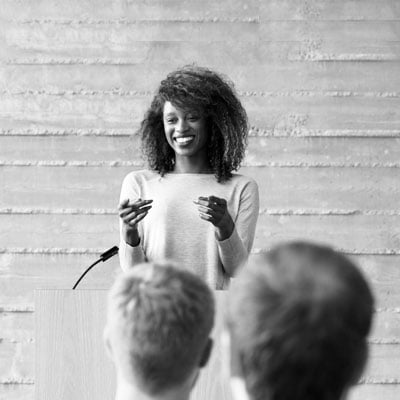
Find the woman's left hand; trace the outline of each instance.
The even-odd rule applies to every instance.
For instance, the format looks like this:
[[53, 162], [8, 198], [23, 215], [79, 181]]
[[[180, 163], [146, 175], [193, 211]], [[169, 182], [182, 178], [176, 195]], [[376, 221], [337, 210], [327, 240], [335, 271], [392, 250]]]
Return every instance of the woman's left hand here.
[[216, 232], [217, 238], [220, 241], [227, 239], [230, 237], [234, 229], [234, 223], [228, 211], [227, 206], [227, 202], [225, 199], [214, 196], [210, 196], [208, 197], [199, 197], [197, 201], [193, 201], [198, 207], [199, 215], [201, 219], [211, 222], [216, 228]]

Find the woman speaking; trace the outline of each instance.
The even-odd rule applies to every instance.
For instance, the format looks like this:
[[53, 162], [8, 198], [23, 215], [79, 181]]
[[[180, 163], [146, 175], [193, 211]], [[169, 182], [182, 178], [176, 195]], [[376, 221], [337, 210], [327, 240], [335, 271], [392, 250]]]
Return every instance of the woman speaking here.
[[142, 122], [139, 131], [145, 156], [148, 162], [148, 170], [135, 171], [128, 174], [122, 184], [119, 208], [121, 241], [120, 246], [120, 261], [123, 269], [129, 268], [140, 262], [167, 259], [175, 260], [178, 264], [202, 277], [212, 288], [223, 289], [227, 287], [230, 279], [240, 267], [246, 263], [253, 243], [259, 208], [258, 186], [253, 179], [233, 172], [238, 169], [245, 153], [248, 130], [247, 115], [237, 96], [231, 83], [215, 72], [204, 68], [189, 66], [172, 72], [162, 81]]

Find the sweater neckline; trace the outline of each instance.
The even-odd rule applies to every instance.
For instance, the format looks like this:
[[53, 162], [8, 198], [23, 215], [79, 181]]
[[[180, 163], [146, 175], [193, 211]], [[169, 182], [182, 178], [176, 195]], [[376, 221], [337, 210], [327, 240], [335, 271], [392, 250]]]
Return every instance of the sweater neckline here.
[[182, 177], [186, 176], [199, 177], [207, 177], [214, 176], [214, 173], [212, 172], [210, 173], [168, 173], [163, 176], [168, 177], [177, 177], [182, 176]]

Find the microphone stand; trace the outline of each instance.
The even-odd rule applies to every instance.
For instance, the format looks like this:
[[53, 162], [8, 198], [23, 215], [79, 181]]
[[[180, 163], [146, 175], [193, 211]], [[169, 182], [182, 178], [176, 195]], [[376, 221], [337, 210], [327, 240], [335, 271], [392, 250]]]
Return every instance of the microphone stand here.
[[80, 276], [78, 280], [73, 287], [72, 290], [75, 290], [78, 285], [88, 272], [96, 265], [100, 262], [104, 262], [118, 253], [119, 248], [116, 245], [105, 252], [101, 254], [99, 259], [97, 260], [85, 270], [85, 272]]

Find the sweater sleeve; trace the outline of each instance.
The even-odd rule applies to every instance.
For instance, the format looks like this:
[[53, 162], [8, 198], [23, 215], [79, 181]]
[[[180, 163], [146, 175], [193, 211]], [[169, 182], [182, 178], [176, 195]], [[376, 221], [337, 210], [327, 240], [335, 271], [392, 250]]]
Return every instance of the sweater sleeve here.
[[[218, 241], [219, 253], [220, 258], [226, 272], [232, 276], [236, 273], [239, 268], [246, 264], [254, 241], [255, 232], [259, 209], [259, 195], [257, 183], [252, 180], [243, 189], [240, 197], [239, 208], [235, 222], [235, 226], [231, 236], [227, 239], [222, 241]], [[228, 271], [233, 271], [233, 273], [228, 273]]]
[[[145, 261], [146, 257], [142, 245], [142, 240], [143, 234], [141, 224], [138, 225], [139, 235], [141, 239], [140, 243], [134, 247], [125, 242], [122, 236], [122, 221], [120, 217], [119, 221], [120, 229], [120, 236], [119, 255], [120, 265], [123, 270], [127, 270], [137, 264]], [[131, 203], [140, 197], [140, 190], [137, 184], [133, 179], [132, 174], [128, 174], [123, 181], [120, 196], [120, 200], [129, 199]]]

